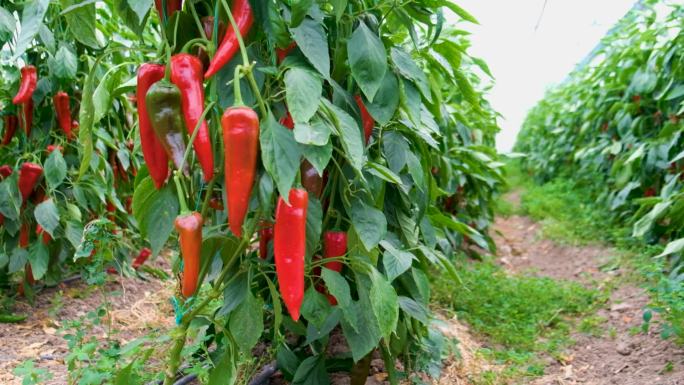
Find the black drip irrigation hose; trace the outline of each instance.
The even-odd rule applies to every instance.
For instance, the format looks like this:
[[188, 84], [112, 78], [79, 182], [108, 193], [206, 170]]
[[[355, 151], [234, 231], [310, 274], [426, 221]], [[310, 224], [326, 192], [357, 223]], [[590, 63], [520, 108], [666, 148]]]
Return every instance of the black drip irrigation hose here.
[[248, 385], [261, 385], [266, 384], [272, 375], [276, 373], [277, 369], [276, 361], [273, 361], [268, 364], [264, 366], [256, 376], [250, 381]]

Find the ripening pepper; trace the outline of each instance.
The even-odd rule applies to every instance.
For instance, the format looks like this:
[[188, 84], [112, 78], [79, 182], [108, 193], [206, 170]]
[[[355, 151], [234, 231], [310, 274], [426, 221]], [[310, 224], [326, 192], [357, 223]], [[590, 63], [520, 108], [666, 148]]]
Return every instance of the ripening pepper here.
[[[179, 89], [174, 85], [165, 81], [159, 81], [151, 86], [146, 95], [145, 100], [151, 125], [157, 137], [160, 141], [168, 156], [172, 161], [178, 170], [181, 166], [186, 148], [184, 139], [182, 114], [181, 111], [181, 95]], [[188, 172], [187, 163], [184, 167], [183, 172]]]
[[249, 205], [249, 200], [254, 183], [257, 161], [259, 138], [259, 120], [255, 111], [248, 107], [240, 106], [226, 109], [222, 117], [222, 122], [225, 153], [225, 185], [227, 201], [229, 228], [237, 237], [241, 237], [243, 224]]
[[[342, 271], [343, 263], [338, 260], [331, 260], [345, 255], [347, 251], [347, 232], [332, 231], [328, 231], [324, 234], [323, 241], [323, 255], [324, 259], [329, 260], [324, 263], [324, 267], [339, 273]], [[338, 305], [336, 298], [329, 293], [321, 281], [316, 287], [316, 290], [326, 295], [329, 302], [332, 306]], [[320, 268], [313, 272], [315, 276], [320, 276]]]
[[300, 314], [300, 310], [304, 295], [304, 276], [306, 241], [306, 222], [308, 202], [308, 193], [303, 189], [291, 189], [289, 193], [289, 204], [281, 196], [277, 203], [274, 233], [274, 252], [277, 275], [282, 298], [293, 320], [298, 321]]
[[284, 60], [292, 50], [294, 50], [297, 46], [296, 42], [292, 42], [289, 46], [283, 49], [279, 48], [276, 48], [276, 54], [278, 59], [278, 63], [282, 63]]
[[12, 101], [15, 105], [27, 103], [31, 100], [37, 84], [37, 71], [35, 66], [29, 65], [24, 67], [20, 70], [21, 74], [21, 78], [20, 85], [19, 89], [17, 93], [14, 97]]
[[166, 0], [166, 9], [163, 13], [163, 0], [155, 0], [155, 6], [159, 15], [160, 19], [163, 19], [165, 14], [167, 19], [171, 17], [174, 12], [181, 10], [182, 6], [182, 0]]
[[152, 127], [147, 107], [146, 98], [147, 93], [152, 85], [164, 78], [165, 67], [161, 65], [145, 63], [140, 66], [137, 76], [137, 89], [136, 93], [139, 123], [141, 145], [144, 158], [151, 177], [157, 189], [160, 189], [164, 184], [169, 174], [168, 157], [164, 147]]
[[197, 155], [197, 158], [202, 167], [204, 180], [208, 182], [213, 178], [214, 168], [214, 162], [211, 142], [211, 138], [206, 120], [200, 121], [204, 108], [204, 92], [202, 74], [202, 63], [197, 57], [187, 54], [179, 54], [172, 57], [171, 62], [171, 80], [180, 90], [182, 110], [185, 123], [189, 135], [192, 135], [199, 122], [199, 131], [196, 136], [193, 143], [193, 147]]
[[20, 192], [22, 196], [22, 201], [26, 201], [31, 194], [34, 190], [43, 173], [43, 168], [39, 165], [34, 163], [26, 162], [22, 164], [22, 165], [19, 171], [18, 185]]
[[268, 245], [273, 239], [274, 230], [273, 227], [273, 223], [270, 221], [260, 221], [259, 238], [259, 257], [265, 260], [268, 256]]
[[364, 133], [365, 143], [367, 144], [369, 140], [372, 133], [373, 129], [375, 123], [374, 120], [368, 111], [360, 95], [356, 95], [355, 98], [357, 104], [360, 110], [361, 114], [363, 129]]
[[18, 126], [18, 120], [17, 116], [13, 115], [4, 115], [4, 133], [2, 141], [2, 145], [6, 145], [10, 143], [15, 133]]
[[[204, 76], [207, 80], [220, 70], [224, 65], [228, 63], [239, 49], [239, 45], [235, 29], [231, 26], [227, 31], [223, 39], [210, 63], [209, 67]], [[248, 0], [234, 0], [231, 11], [237, 25], [240, 35], [244, 37], [249, 31], [253, 22], [252, 10]]]
[[20, 105], [20, 113], [19, 124], [21, 128], [25, 133], [28, 138], [31, 132], [33, 117], [34, 103], [31, 98], [29, 101]]
[[135, 269], [137, 269], [145, 263], [147, 259], [151, 256], [152, 252], [149, 248], [143, 248], [139, 253], [137, 257], [133, 260], [132, 267]]
[[70, 140], [73, 138], [72, 131], [71, 123], [72, 123], [70, 106], [69, 103], [69, 95], [63, 91], [59, 91], [53, 98], [53, 101], [56, 113], [56, 116], [60, 127], [65, 134], [68, 140]]
[[316, 198], [320, 198], [322, 194], [324, 186], [323, 178], [311, 163], [305, 159], [302, 162], [300, 168], [301, 182], [303, 186], [307, 191], [311, 195], [315, 196]]
[[198, 279], [200, 268], [200, 263], [202, 239], [202, 233], [203, 219], [200, 213], [194, 212], [178, 216], [174, 222], [176, 231], [179, 233], [179, 240], [183, 264], [183, 272], [181, 288], [182, 294], [185, 298], [192, 296], [197, 290]]

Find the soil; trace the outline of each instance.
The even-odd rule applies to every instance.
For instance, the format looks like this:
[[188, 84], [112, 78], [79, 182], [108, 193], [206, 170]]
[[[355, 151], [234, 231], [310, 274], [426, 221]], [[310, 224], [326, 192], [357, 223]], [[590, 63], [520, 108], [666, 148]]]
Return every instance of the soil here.
[[[67, 369], [64, 361], [67, 353], [67, 343], [60, 330], [68, 320], [77, 320], [83, 318], [87, 313], [96, 309], [106, 301], [103, 293], [107, 293], [106, 299], [110, 304], [110, 318], [112, 329], [117, 331], [116, 338], [123, 343], [145, 335], [151, 330], [157, 328], [169, 328], [174, 325], [173, 310], [168, 300], [173, 293], [173, 288], [169, 284], [150, 277], [146, 280], [116, 276], [110, 276], [113, 281], [106, 284], [103, 290], [96, 290], [80, 280], [46, 289], [37, 294], [34, 306], [29, 305], [24, 299], [19, 299], [15, 305], [15, 314], [29, 314], [27, 321], [16, 324], [0, 324], [0, 385], [21, 385], [21, 380], [12, 374], [14, 368], [29, 359], [33, 359], [35, 367], [48, 370], [54, 376], [47, 384], [67, 384]], [[157, 258], [153, 266], [167, 271], [171, 270], [162, 258]], [[104, 327], [95, 328], [92, 334], [99, 339], [104, 338], [106, 331]]]
[[[563, 245], [540, 238], [541, 226], [525, 217], [513, 216], [507, 218], [496, 218], [495, 227], [499, 262], [512, 272], [524, 272], [557, 279], [572, 280], [593, 288], [614, 287], [607, 302], [598, 311], [595, 319], [599, 321], [598, 332], [589, 334], [574, 332], [572, 336], [575, 343], [556, 359], [548, 358], [549, 363], [544, 376], [530, 381], [534, 385], [556, 384], [561, 385], [583, 384], [592, 385], [616, 384], [625, 385], [684, 385], [684, 350], [668, 340], [663, 340], [659, 334], [658, 320], [655, 314], [650, 329], [647, 333], [641, 332], [642, 316], [650, 299], [644, 289], [626, 279], [630, 272], [618, 267], [609, 271], [602, 270], [619, 252], [603, 245]], [[517, 193], [508, 198], [515, 204]]]

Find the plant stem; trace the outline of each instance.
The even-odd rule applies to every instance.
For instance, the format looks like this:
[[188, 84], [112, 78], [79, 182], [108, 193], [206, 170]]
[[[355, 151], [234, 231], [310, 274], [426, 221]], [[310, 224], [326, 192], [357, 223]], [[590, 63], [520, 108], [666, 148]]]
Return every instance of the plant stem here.
[[181, 354], [185, 343], [186, 335], [189, 323], [181, 323], [177, 328], [176, 332], [178, 335], [175, 340], [174, 344], [169, 354], [168, 362], [163, 385], [172, 385], [175, 380], [176, 374], [180, 365], [181, 359]]

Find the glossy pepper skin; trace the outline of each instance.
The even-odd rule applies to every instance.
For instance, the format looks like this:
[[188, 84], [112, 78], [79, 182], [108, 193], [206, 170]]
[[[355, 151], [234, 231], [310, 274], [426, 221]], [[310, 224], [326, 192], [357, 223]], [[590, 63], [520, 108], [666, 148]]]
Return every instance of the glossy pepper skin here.
[[[186, 148], [184, 139], [182, 115], [181, 110], [181, 96], [180, 92], [176, 86], [168, 82], [160, 81], [151, 86], [146, 95], [145, 100], [151, 125], [156, 135], [166, 152], [168, 157], [171, 159], [177, 169], [180, 168]], [[188, 168], [186, 164], [183, 171], [187, 173]]]
[[132, 267], [135, 269], [137, 269], [145, 263], [147, 259], [151, 256], [152, 252], [149, 248], [143, 248], [139, 253], [137, 257], [133, 260]]
[[146, 101], [146, 95], [152, 85], [164, 78], [165, 67], [161, 65], [146, 63], [140, 66], [137, 76], [137, 87], [136, 94], [138, 113], [138, 119], [142, 152], [150, 174], [156, 188], [161, 189], [167, 179], [169, 174], [168, 157], [162, 144], [152, 127]]
[[4, 115], [4, 133], [2, 141], [2, 145], [6, 145], [10, 143], [17, 129], [18, 125], [18, 120], [17, 116], [13, 115]]
[[293, 320], [298, 321], [300, 314], [300, 310], [304, 295], [304, 274], [306, 239], [306, 221], [308, 202], [308, 193], [303, 189], [291, 189], [289, 193], [289, 205], [280, 197], [277, 205], [274, 232], [274, 252], [277, 275], [282, 298]]
[[248, 107], [241, 106], [229, 108], [222, 115], [222, 123], [225, 153], [225, 184], [227, 201], [229, 228], [238, 237], [242, 236], [242, 227], [249, 205], [249, 201], [255, 178], [258, 152], [259, 136], [259, 120], [255, 111]]
[[[202, 63], [197, 57], [187, 54], [179, 54], [172, 57], [171, 62], [171, 81], [180, 89], [183, 116], [187, 130], [189, 135], [192, 135], [200, 120], [204, 109], [204, 92], [202, 74]], [[208, 182], [213, 178], [214, 168], [214, 162], [211, 142], [211, 138], [206, 120], [202, 120], [199, 126], [199, 131], [193, 143], [193, 147], [197, 155], [198, 160], [202, 167], [204, 180]]]
[[362, 122], [364, 133], [365, 143], [367, 144], [369, 140], [372, 133], [375, 122], [374, 120], [368, 111], [360, 95], [356, 95], [355, 100], [360, 110], [361, 114]]
[[173, 15], [174, 12], [181, 10], [182, 6], [182, 0], [166, 0], [166, 11], [167, 12], [163, 13], [163, 4], [162, 0], [155, 0], [155, 6], [159, 15], [160, 19], [162, 19], [164, 13], [168, 19]]
[[21, 115], [19, 120], [19, 124], [21, 128], [25, 133], [28, 138], [31, 132], [33, 117], [34, 103], [31, 98], [29, 101], [20, 105], [20, 113]]
[[40, 165], [33, 163], [27, 162], [23, 163], [19, 171], [18, 185], [20, 192], [22, 196], [22, 201], [26, 201], [31, 194], [34, 190], [43, 173], [43, 169]]
[[[205, 79], [209, 79], [220, 70], [224, 65], [228, 63], [239, 49], [239, 45], [235, 29], [230, 26], [210, 63], [209, 67], [204, 75]], [[248, 0], [234, 0], [231, 10], [239, 31], [240, 35], [244, 37], [249, 31], [253, 23], [253, 19], [252, 10]]]
[[[325, 259], [331, 259], [344, 256], [347, 251], [347, 232], [329, 231], [324, 234], [323, 241], [323, 255]], [[337, 305], [337, 299], [329, 293], [322, 282], [315, 287], [318, 291], [325, 294], [330, 304], [333, 306]], [[343, 263], [337, 260], [332, 260], [324, 263], [324, 267], [339, 273], [342, 271]], [[317, 275], [320, 276], [320, 269]]]
[[196, 292], [200, 267], [200, 263], [202, 239], [202, 230], [203, 220], [201, 214], [193, 212], [186, 215], [178, 216], [175, 221], [175, 228], [179, 235], [179, 240], [183, 263], [183, 272], [181, 288], [182, 294], [186, 299]]
[[14, 97], [12, 101], [15, 105], [27, 103], [32, 97], [36, 87], [37, 83], [37, 72], [36, 67], [29, 65], [24, 67], [20, 70], [21, 74], [21, 78], [20, 85], [19, 89], [17, 93]]
[[71, 123], [72, 123], [70, 106], [69, 103], [69, 95], [63, 91], [59, 91], [53, 98], [53, 101], [56, 113], [56, 116], [60, 127], [67, 137], [68, 141], [73, 138], [72, 131]]
[[300, 167], [301, 182], [303, 186], [307, 191], [311, 195], [317, 198], [321, 197], [324, 187], [323, 178], [318, 172], [312, 164], [306, 160], [303, 160]]
[[268, 245], [273, 239], [273, 232], [274, 234], [273, 223], [270, 221], [260, 221], [259, 238], [259, 257], [264, 260], [268, 258]]

